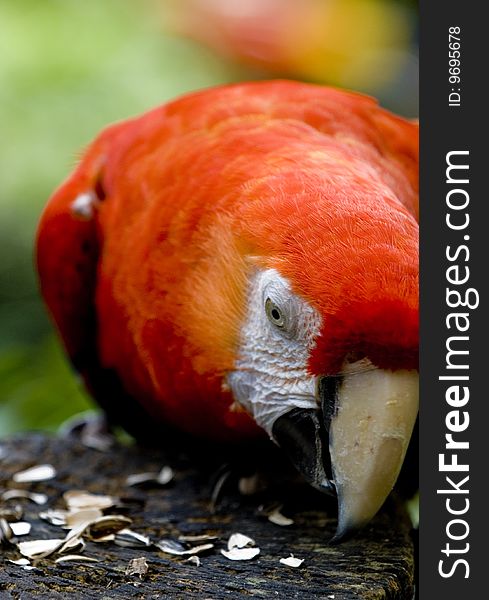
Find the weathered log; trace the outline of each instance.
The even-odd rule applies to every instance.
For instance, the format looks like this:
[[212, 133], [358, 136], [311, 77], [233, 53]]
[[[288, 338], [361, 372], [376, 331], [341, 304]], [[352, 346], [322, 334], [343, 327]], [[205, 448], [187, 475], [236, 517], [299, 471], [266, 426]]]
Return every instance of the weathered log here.
[[[0, 443], [0, 494], [11, 487], [46, 493], [50, 501], [41, 507], [26, 500], [0, 501], [0, 510], [17, 503], [22, 505], [25, 519], [33, 524], [29, 539], [64, 537], [65, 532], [39, 518], [39, 512], [48, 508], [64, 508], [62, 493], [75, 489], [132, 498], [127, 513], [133, 520], [132, 529], [155, 540], [187, 534], [209, 533], [218, 537], [214, 548], [200, 557], [200, 567], [188, 562], [186, 557], [172, 556], [150, 548], [139, 549], [119, 547], [111, 543], [88, 542], [83, 554], [98, 558], [100, 562], [56, 564], [53, 556], [37, 561], [35, 569], [28, 571], [8, 561], [20, 557], [14, 546], [0, 548], [0, 598], [38, 598], [63, 599], [69, 596], [88, 599], [131, 598], [219, 599], [244, 597], [319, 599], [412, 599], [414, 586], [414, 554], [410, 522], [401, 502], [391, 496], [382, 510], [367, 528], [352, 539], [337, 545], [328, 544], [336, 527], [335, 502], [305, 485], [294, 482], [284, 483], [280, 476], [266, 491], [254, 496], [240, 495], [234, 473], [227, 479], [218, 509], [211, 510], [209, 501], [219, 466], [233, 457], [222, 455], [227, 450], [205, 447], [171, 448], [165, 451], [117, 444], [107, 453], [88, 448], [75, 440], [36, 434], [15, 436]], [[220, 553], [230, 535], [236, 531], [252, 537], [260, 549], [259, 556], [247, 562], [231, 562]], [[175, 470], [175, 478], [168, 486], [150, 489], [127, 487], [125, 480], [131, 474], [158, 470], [167, 463]], [[12, 482], [13, 473], [39, 463], [50, 463], [57, 469], [57, 477], [47, 482], [20, 484]], [[272, 500], [283, 503], [282, 513], [293, 519], [293, 525], [280, 526], [271, 522], [259, 510], [259, 506]], [[144, 556], [149, 566], [146, 576], [126, 575], [129, 560]], [[278, 562], [291, 554], [305, 560], [299, 568], [288, 567]]]

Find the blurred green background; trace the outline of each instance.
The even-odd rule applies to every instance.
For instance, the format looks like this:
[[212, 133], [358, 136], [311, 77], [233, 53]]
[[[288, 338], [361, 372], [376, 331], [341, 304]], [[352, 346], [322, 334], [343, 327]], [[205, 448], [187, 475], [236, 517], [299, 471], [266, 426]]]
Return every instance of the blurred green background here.
[[328, 83], [365, 91], [378, 97], [383, 105], [411, 118], [417, 115], [417, 3], [408, 0], [154, 0], [0, 0], [0, 435], [29, 428], [54, 429], [70, 415], [92, 406], [68, 365], [38, 294], [33, 257], [36, 224], [46, 200], [73, 167], [82, 149], [106, 124], [140, 113], [187, 91], [217, 84], [242, 80], [283, 77]]

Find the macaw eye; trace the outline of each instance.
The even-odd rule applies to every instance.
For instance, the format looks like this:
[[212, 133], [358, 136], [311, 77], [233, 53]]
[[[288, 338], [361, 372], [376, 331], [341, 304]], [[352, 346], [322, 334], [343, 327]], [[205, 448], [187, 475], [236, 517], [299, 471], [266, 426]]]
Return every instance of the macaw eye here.
[[285, 317], [282, 309], [269, 298], [267, 298], [265, 302], [265, 311], [268, 318], [270, 322], [274, 325], [279, 328], [283, 328], [285, 325]]

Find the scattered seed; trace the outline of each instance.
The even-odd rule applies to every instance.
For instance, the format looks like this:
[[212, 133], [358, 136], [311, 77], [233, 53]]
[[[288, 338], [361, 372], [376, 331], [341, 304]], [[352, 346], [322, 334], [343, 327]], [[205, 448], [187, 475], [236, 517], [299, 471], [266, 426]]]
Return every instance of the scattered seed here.
[[38, 482], [50, 480], [54, 478], [57, 474], [55, 469], [52, 465], [48, 464], [41, 464], [19, 472], [15, 473], [12, 478], [14, 482], [19, 483], [25, 483]]
[[218, 536], [206, 534], [201, 534], [197, 535], [180, 535], [177, 539], [181, 542], [196, 543], [208, 541], [214, 541], [218, 539]]
[[129, 475], [126, 479], [126, 486], [135, 486], [142, 485], [146, 484], [150, 482], [154, 483], [158, 474], [154, 472], [148, 472], [144, 473], [141, 473]]
[[[80, 538], [89, 524], [85, 522], [70, 530], [62, 541], [61, 547], [54, 549], [59, 553], [63, 553], [69, 550], [75, 551], [84, 548], [85, 542]], [[48, 553], [42, 557], [50, 555]]]
[[188, 562], [198, 567], [200, 566], [200, 559], [198, 556], [194, 555], [192, 556], [190, 556], [187, 560], [186, 558], [186, 562]]
[[165, 466], [158, 472], [150, 472], [135, 474], [128, 476], [126, 480], [126, 486], [132, 486], [155, 484], [160, 486], [164, 486], [171, 482], [174, 476], [173, 470], [169, 466]]
[[8, 508], [0, 508], [0, 519], [2, 518], [9, 522], [14, 521], [18, 521], [22, 519], [23, 515], [23, 508], [19, 505], [15, 505], [14, 507]]
[[111, 542], [115, 541], [115, 534], [111, 534], [98, 538], [89, 540], [95, 543], [104, 543]]
[[155, 543], [155, 546], [161, 551], [167, 554], [181, 556], [185, 556], [197, 554], [204, 552], [213, 548], [215, 544], [205, 544], [187, 548], [182, 544], [177, 541], [169, 539], [162, 539]]
[[30, 533], [31, 529], [31, 524], [27, 522], [24, 522], [21, 521], [17, 522], [11, 522], [10, 525], [12, 531], [15, 536], [20, 536], [27, 535]]
[[21, 559], [14, 560], [8, 559], [8, 562], [20, 566], [26, 566], [30, 565], [30, 561], [29, 560], [25, 558], [21, 558]]
[[267, 487], [267, 485], [263, 478], [259, 473], [255, 473], [255, 474], [248, 477], [241, 477], [238, 482], [238, 489], [241, 495], [250, 496], [258, 493], [264, 491]]
[[20, 558], [22, 559], [12, 560], [8, 559], [8, 562], [21, 567], [23, 570], [28, 571], [37, 570], [37, 567], [32, 566], [29, 560], [24, 558]]
[[260, 552], [260, 548], [250, 548], [252, 547], [240, 548], [235, 547], [229, 551], [223, 550], [220, 551], [224, 556], [230, 560], [237, 561], [250, 560], [256, 557]]
[[0, 546], [7, 546], [11, 544], [11, 541], [14, 536], [14, 533], [9, 522], [2, 518], [0, 521]]
[[165, 553], [175, 555], [184, 555], [187, 549], [184, 545], [174, 540], [168, 539], [162, 539], [155, 543], [156, 547]]
[[107, 515], [95, 519], [88, 523], [86, 529], [86, 534], [89, 539], [96, 539], [116, 533], [125, 528], [133, 522], [130, 518], [119, 515]]
[[299, 559], [295, 557], [291, 554], [288, 558], [282, 558], [278, 561], [282, 564], [287, 566], [296, 568], [300, 566], [304, 561], [304, 559]]
[[58, 526], [64, 526], [66, 523], [66, 518], [70, 511], [49, 509], [47, 511], [43, 511], [38, 514], [39, 518], [48, 522], [53, 525]]
[[184, 553], [187, 555], [194, 555], [198, 554], [203, 553], [213, 548], [214, 548], [214, 544], [210, 543], [206, 544], [204, 544], [195, 546], [189, 549]]
[[70, 510], [95, 509], [103, 510], [111, 507], [117, 503], [118, 499], [114, 497], [106, 495], [92, 494], [83, 490], [71, 490], [64, 493], [63, 497], [67, 505]]
[[99, 560], [93, 557], [91, 557], [80, 555], [73, 554], [71, 555], [67, 555], [59, 557], [53, 562], [57, 563], [72, 562], [78, 561], [76, 562], [99, 562]]
[[65, 540], [57, 538], [59, 539], [31, 540], [32, 541], [19, 542], [17, 545], [19, 552], [24, 556], [28, 558], [40, 558], [41, 556], [48, 555], [54, 552], [62, 545]]
[[151, 541], [149, 537], [140, 534], [133, 531], [129, 529], [123, 529], [114, 535], [114, 540], [115, 544], [122, 547], [127, 547], [138, 548], [147, 547], [151, 545]]
[[255, 541], [251, 538], [247, 536], [240, 533], [236, 533], [231, 535], [228, 541], [227, 548], [228, 546], [228, 552], [235, 548], [241, 549], [246, 547], [255, 545]]
[[86, 545], [84, 540], [80, 537], [75, 537], [72, 539], [67, 541], [57, 552], [61, 554], [65, 552], [72, 551], [76, 551], [81, 552], [85, 549]]
[[268, 514], [268, 520], [273, 523], [280, 526], [289, 526], [294, 524], [294, 520], [287, 517], [283, 515], [280, 511], [282, 507], [278, 507]]
[[235, 533], [230, 536], [227, 545], [228, 550], [221, 550], [221, 553], [230, 560], [238, 561], [243, 560], [250, 560], [257, 556], [260, 552], [260, 549], [255, 547], [255, 542], [252, 538], [240, 533]]
[[29, 500], [39, 505], [46, 504], [48, 500], [48, 496], [46, 494], [29, 492], [25, 490], [15, 489], [10, 489], [2, 494], [1, 499], [7, 501], [14, 499], [24, 498]]
[[125, 572], [126, 575], [138, 575], [141, 579], [145, 576], [147, 572], [149, 567], [145, 557], [140, 557], [131, 560], [128, 565]]
[[65, 523], [62, 525], [66, 528], [72, 529], [78, 526], [82, 523], [92, 523], [96, 521], [104, 515], [101, 510], [97, 508], [92, 508], [90, 509], [84, 509], [78, 510], [68, 511], [65, 516]]
[[114, 445], [114, 436], [108, 433], [98, 430], [94, 427], [93, 430], [89, 427], [84, 428], [80, 437], [80, 441], [84, 446], [104, 453], [109, 451]]

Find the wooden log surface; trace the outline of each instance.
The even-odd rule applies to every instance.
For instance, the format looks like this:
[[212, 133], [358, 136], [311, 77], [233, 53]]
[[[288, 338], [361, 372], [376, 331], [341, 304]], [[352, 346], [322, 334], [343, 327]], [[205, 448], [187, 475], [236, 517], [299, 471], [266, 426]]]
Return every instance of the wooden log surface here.
[[[57, 538], [62, 530], [40, 519], [39, 512], [48, 508], [65, 508], [62, 495], [66, 490], [80, 489], [132, 499], [126, 514], [133, 520], [131, 529], [156, 539], [206, 533], [218, 536], [214, 548], [200, 556], [200, 567], [188, 562], [186, 557], [171, 556], [156, 549], [123, 548], [111, 543], [87, 542], [83, 555], [97, 558], [101, 562], [56, 564], [53, 556], [36, 561], [34, 570], [26, 570], [8, 561], [21, 557], [14, 546], [0, 548], [0, 599], [63, 598], [101, 599], [118, 598], [177, 599], [280, 598], [347, 600], [354, 599], [412, 599], [414, 586], [414, 555], [410, 522], [401, 502], [391, 496], [371, 524], [352, 539], [337, 545], [328, 544], [336, 527], [336, 502], [296, 481], [278, 480], [262, 493], [251, 496], [239, 494], [236, 478], [232, 474], [227, 481], [218, 508], [211, 511], [209, 502], [217, 472], [229, 459], [224, 448], [172, 448], [165, 451], [118, 444], [106, 452], [87, 448], [77, 440], [32, 433], [0, 441], [0, 494], [8, 489], [19, 488], [47, 494], [49, 502], [42, 507], [26, 500], [0, 501], [0, 510], [20, 503], [24, 512], [23, 520], [32, 522], [32, 531], [24, 539]], [[251, 561], [233, 562], [221, 554], [230, 535], [237, 532], [251, 536], [261, 553]], [[175, 478], [168, 486], [147, 489], [127, 487], [125, 480], [131, 474], [159, 470], [164, 464], [174, 468]], [[44, 482], [19, 484], [12, 481], [13, 474], [30, 466], [50, 462], [58, 472], [55, 478]], [[260, 505], [273, 501], [283, 504], [282, 512], [295, 522], [288, 526], [275, 525], [260, 510]], [[129, 560], [145, 556], [149, 569], [144, 577], [125, 574]], [[283, 565], [278, 560], [292, 555], [305, 560], [298, 569]]]

